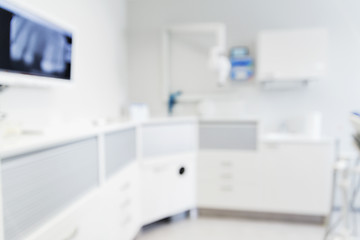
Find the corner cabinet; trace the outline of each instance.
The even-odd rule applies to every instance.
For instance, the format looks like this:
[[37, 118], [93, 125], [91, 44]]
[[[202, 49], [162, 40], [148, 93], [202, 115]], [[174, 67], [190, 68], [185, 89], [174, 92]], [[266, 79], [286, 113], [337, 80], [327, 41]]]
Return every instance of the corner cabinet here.
[[129, 240], [134, 239], [140, 229], [139, 172], [137, 146], [137, 125], [97, 130], [85, 137], [60, 139], [50, 143], [44, 141], [38, 146], [24, 151], [21, 145], [18, 151], [10, 154], [2, 152], [1, 165], [1, 178], [4, 237], [0, 239], [11, 240], [93, 240], [104, 239], [113, 240], [120, 239]]
[[0, 148], [1, 164], [1, 183], [0, 240], [97, 240], [101, 239], [112, 240], [133, 240], [143, 225], [192, 209], [196, 207], [195, 194], [197, 147], [197, 119], [166, 119], [162, 121], [152, 121], [141, 124], [126, 124], [88, 130], [90, 132], [57, 136], [32, 138], [27, 142], [19, 141], [19, 145], [7, 145]]
[[141, 173], [141, 178], [142, 220], [142, 224], [145, 225], [197, 207], [195, 198], [196, 194], [196, 170], [197, 148], [197, 121], [193, 120], [185, 121], [178, 121], [174, 120], [166, 123], [159, 124], [158, 122], [152, 122], [144, 124], [141, 129], [141, 142], [143, 157], [140, 165]]

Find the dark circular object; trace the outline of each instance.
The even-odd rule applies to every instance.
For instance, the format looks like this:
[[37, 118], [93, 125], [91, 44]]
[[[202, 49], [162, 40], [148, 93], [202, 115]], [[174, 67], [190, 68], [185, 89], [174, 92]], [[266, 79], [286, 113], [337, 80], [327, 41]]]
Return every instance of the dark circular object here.
[[186, 171], [184, 167], [181, 167], [179, 170], [179, 174], [182, 175], [184, 175], [185, 171]]

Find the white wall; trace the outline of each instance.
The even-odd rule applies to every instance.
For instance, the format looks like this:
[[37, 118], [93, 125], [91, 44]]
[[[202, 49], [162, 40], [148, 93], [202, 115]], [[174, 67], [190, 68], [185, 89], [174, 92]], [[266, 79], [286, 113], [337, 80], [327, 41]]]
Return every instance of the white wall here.
[[[254, 0], [131, 0], [128, 5], [129, 27], [129, 57], [130, 101], [146, 102], [150, 105], [153, 115], [166, 114], [166, 103], [161, 100], [161, 28], [169, 24], [208, 22], [225, 22], [228, 28], [228, 46], [241, 45], [250, 46], [253, 52], [257, 32], [262, 29], [323, 27], [328, 28], [330, 36], [329, 69], [329, 76], [321, 82], [314, 83], [307, 87], [288, 91], [265, 91], [253, 85], [241, 86], [231, 94], [247, 102], [245, 108], [247, 112], [257, 115], [266, 122], [274, 121], [285, 117], [297, 115], [317, 110], [322, 112], [324, 116], [324, 133], [331, 136], [340, 137], [345, 151], [351, 149], [351, 141], [350, 134], [352, 130], [348, 120], [349, 111], [360, 109], [360, 18], [358, 14], [360, 7], [359, 1], [347, 0]], [[194, 112], [195, 106], [187, 104], [179, 107], [186, 113]], [[197, 79], [191, 81], [196, 83]], [[191, 78], [191, 73], [187, 76]]]
[[126, 102], [127, 96], [126, 35], [126, 0], [56, 0], [52, 1], [42, 0], [12, 0], [11, 2], [25, 4], [36, 11], [46, 14], [57, 20], [65, 23], [75, 29], [74, 36], [74, 76], [74, 85], [70, 87], [45, 89], [27, 88], [11, 88], [0, 94], [0, 111], [8, 114], [9, 119], [28, 124], [45, 124], [55, 122], [69, 122], [82, 119], [91, 119], [103, 117], [117, 117], [121, 107]]

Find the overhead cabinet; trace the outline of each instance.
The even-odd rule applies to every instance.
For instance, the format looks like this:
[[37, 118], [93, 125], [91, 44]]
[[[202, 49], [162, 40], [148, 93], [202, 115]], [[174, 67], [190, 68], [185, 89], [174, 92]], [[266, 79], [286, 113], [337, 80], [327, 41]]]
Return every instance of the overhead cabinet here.
[[257, 81], [264, 83], [269, 82], [284, 82], [305, 81], [309, 81], [321, 79], [327, 74], [328, 52], [328, 34], [326, 29], [300, 29], [282, 30], [278, 29], [276, 30], [264, 30], [259, 32], [257, 39], [257, 53], [256, 76]]

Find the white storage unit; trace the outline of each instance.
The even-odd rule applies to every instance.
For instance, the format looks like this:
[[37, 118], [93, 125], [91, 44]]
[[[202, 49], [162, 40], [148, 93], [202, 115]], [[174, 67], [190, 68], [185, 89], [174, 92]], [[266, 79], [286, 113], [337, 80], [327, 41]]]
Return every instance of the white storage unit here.
[[288, 213], [308, 215], [326, 216], [330, 208], [331, 185], [333, 164], [335, 160], [334, 142], [327, 140], [322, 141], [308, 142], [263, 142], [260, 157], [261, 158], [260, 177], [262, 180], [262, 193], [261, 197], [263, 200], [259, 208], [261, 210], [279, 213]]
[[245, 151], [247, 152], [209, 151], [199, 151], [198, 182], [198, 206], [201, 208], [213, 209], [236, 210], [256, 211], [258, 209], [260, 198], [260, 191], [261, 183], [259, 177], [259, 168], [260, 164], [257, 152]]
[[259, 138], [259, 123], [255, 120], [222, 120], [200, 121], [200, 128], [196, 119], [190, 118], [178, 119], [174, 118], [147, 122], [137, 125], [130, 124], [90, 130], [86, 133], [29, 139], [14, 145], [3, 145], [0, 150], [1, 164], [1, 203], [0, 240], [96, 240], [100, 239], [113, 240], [133, 240], [141, 226], [198, 207], [202, 208], [307, 215], [326, 216], [329, 206], [331, 175], [331, 164], [334, 157], [334, 146], [331, 140], [309, 140], [284, 141]]
[[9, 145], [1, 149], [1, 182], [4, 224], [2, 224], [4, 235], [0, 239], [13, 240], [62, 240], [66, 239], [77, 240], [93, 240], [104, 239], [113, 240], [120, 239], [129, 240], [133, 239], [140, 229], [139, 183], [136, 130], [136, 125], [127, 124], [103, 129], [91, 129], [86, 133], [72, 134], [49, 138], [43, 137], [31, 139], [23, 142], [19, 140], [19, 145]]
[[104, 188], [106, 202], [108, 214], [111, 218], [110, 229], [117, 229], [120, 233], [120, 238], [110, 237], [107, 239], [133, 239], [140, 229], [140, 208], [141, 206], [139, 200], [139, 171], [137, 151], [137, 130], [135, 126], [105, 133], [105, 169], [107, 181]]
[[197, 121], [193, 119], [188, 120], [161, 122], [157, 121], [144, 124], [141, 129], [142, 135], [141, 143], [143, 155], [141, 166], [142, 202], [142, 223], [146, 224], [189, 210], [194, 209], [196, 205], [195, 197], [196, 173], [197, 139]]
[[[110, 229], [117, 229], [120, 233], [120, 238], [106, 238], [109, 239], [134, 239], [141, 227], [140, 208], [139, 177], [138, 161], [134, 161], [125, 167], [110, 179], [106, 185], [104, 194], [107, 200], [106, 202], [108, 214], [111, 218], [110, 223]], [[103, 222], [103, 219], [99, 220]]]
[[[258, 138], [257, 131], [239, 131], [229, 139], [220, 131], [228, 132], [229, 125], [234, 129], [248, 129], [250, 124], [246, 121], [240, 121], [236, 123], [212, 122], [213, 129], [209, 130], [208, 122], [200, 122], [200, 145], [198, 175], [198, 206], [205, 209], [249, 211], [255, 212], [326, 217], [330, 208], [332, 165], [335, 155], [333, 141], [327, 139], [290, 141], [266, 141]], [[203, 123], [207, 131], [215, 134], [211, 137], [219, 140], [210, 144], [206, 143], [208, 134], [202, 136], [204, 132]], [[255, 138], [256, 148], [242, 145], [243, 137], [248, 138], [252, 143]]]
[[[4, 223], [0, 225], [1, 239], [12, 240], [22, 239], [31, 240], [61, 240], [65, 239], [78, 240], [96, 240], [100, 239], [115, 240], [119, 239], [128, 240], [134, 239], [145, 219], [147, 223], [191, 209], [195, 208], [195, 187], [197, 136], [197, 121], [192, 119], [145, 122], [142, 126], [130, 124], [95, 129], [91, 129], [87, 132], [63, 134], [61, 136], [43, 137], [36, 137], [19, 141], [17, 145], [10, 144], [0, 149], [1, 163], [2, 196]], [[148, 211], [146, 217], [142, 217], [142, 204], [140, 200], [144, 197], [148, 200], [145, 207]], [[138, 159], [143, 159], [140, 169]], [[143, 139], [139, 141], [140, 131]]]
[[328, 33], [326, 29], [298, 29], [282, 30], [278, 29], [276, 30], [264, 30], [259, 32], [257, 40], [257, 67], [256, 77], [259, 82], [282, 82], [318, 80], [326, 76], [328, 60]]
[[142, 172], [142, 203], [143, 201], [142, 223], [145, 225], [170, 216], [196, 208], [195, 207], [195, 194], [196, 169], [194, 154], [184, 154], [186, 155], [172, 156], [156, 161], [143, 163], [141, 168]]

